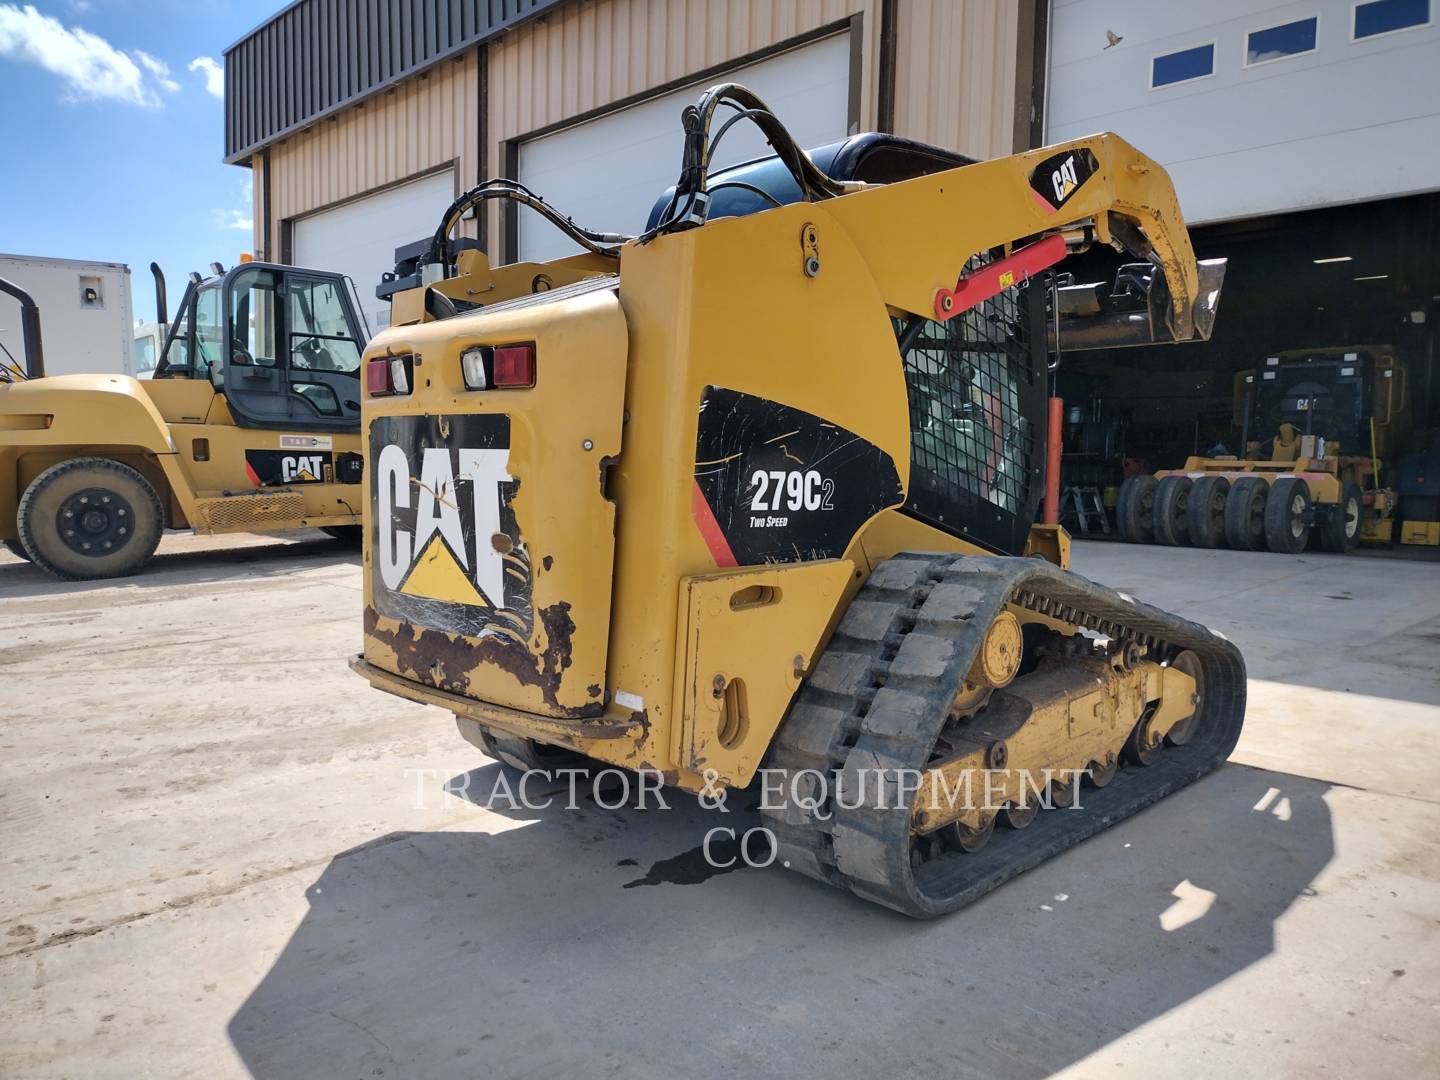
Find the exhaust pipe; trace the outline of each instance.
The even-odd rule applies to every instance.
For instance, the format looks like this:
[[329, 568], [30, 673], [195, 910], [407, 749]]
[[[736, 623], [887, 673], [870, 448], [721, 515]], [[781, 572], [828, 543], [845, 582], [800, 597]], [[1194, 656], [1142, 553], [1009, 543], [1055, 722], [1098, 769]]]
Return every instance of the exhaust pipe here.
[[163, 272], [158, 263], [151, 261], [150, 269], [154, 279], [156, 310], [156, 322], [162, 325], [169, 325], [166, 282]]
[[43, 378], [45, 374], [41, 326], [38, 307], [28, 292], [4, 278], [0, 278], [0, 291], [11, 295], [19, 302], [21, 310], [21, 324], [27, 380]]

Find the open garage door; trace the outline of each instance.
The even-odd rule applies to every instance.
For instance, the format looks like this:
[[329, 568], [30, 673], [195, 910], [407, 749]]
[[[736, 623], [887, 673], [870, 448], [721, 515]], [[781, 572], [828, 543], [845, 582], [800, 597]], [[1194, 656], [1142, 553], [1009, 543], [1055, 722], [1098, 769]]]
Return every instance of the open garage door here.
[[[641, 230], [658, 194], [676, 181], [682, 153], [681, 109], [695, 100], [703, 86], [734, 80], [758, 92], [804, 147], [840, 140], [849, 134], [850, 34], [842, 33], [688, 87], [526, 142], [519, 146], [518, 179], [585, 228], [635, 233]], [[518, 209], [519, 260], [548, 260], [581, 250], [536, 214]], [[756, 127], [740, 122], [726, 134], [715, 163], [716, 169], [770, 153]], [[717, 124], [732, 114], [723, 109]]]
[[293, 221], [292, 260], [296, 265], [348, 274], [355, 282], [360, 304], [372, 333], [389, 324], [390, 304], [376, 299], [375, 290], [383, 273], [394, 269], [394, 249], [432, 235], [442, 215], [456, 196], [454, 172], [448, 169]]

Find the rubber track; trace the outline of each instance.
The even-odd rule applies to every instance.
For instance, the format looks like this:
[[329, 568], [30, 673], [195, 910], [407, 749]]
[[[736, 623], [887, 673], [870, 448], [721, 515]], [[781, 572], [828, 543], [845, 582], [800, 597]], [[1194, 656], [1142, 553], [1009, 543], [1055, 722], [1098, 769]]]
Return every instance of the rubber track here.
[[[1236, 647], [1220, 634], [1035, 559], [903, 553], [877, 567], [855, 598], [779, 729], [766, 766], [798, 775], [801, 794], [840, 790], [846, 803], [855, 803], [859, 773], [866, 773], [864, 805], [848, 810], [827, 799], [812, 811], [793, 804], [761, 812], [777, 839], [779, 857], [793, 869], [915, 917], [933, 917], [965, 906], [1021, 873], [1213, 770], [1226, 759], [1240, 736], [1247, 684], [1243, 659]], [[1195, 734], [1186, 746], [1167, 748], [1152, 767], [1124, 767], [1105, 789], [1083, 788], [1080, 809], [1046, 811], [1024, 831], [1000, 830], [980, 853], [948, 853], [911, 869], [909, 801], [889, 792], [881, 810], [873, 793], [878, 770], [924, 769], [947, 719], [953, 695], [970, 669], [988, 626], [1010, 602], [1118, 639], [1137, 642], [1161, 657], [1186, 648], [1199, 655], [1204, 689]]]

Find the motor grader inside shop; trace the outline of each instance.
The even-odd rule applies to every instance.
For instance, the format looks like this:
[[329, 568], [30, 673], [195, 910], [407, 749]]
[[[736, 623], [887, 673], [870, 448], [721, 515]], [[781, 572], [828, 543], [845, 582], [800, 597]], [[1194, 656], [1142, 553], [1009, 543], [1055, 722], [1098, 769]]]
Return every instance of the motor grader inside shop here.
[[[569, 750], [694, 791], [748, 786], [762, 768], [786, 777], [784, 805], [761, 809], [784, 865], [915, 917], [947, 912], [1217, 767], [1238, 739], [1245, 702], [1244, 664], [1236, 647], [1208, 629], [1068, 573], [1066, 534], [1035, 523], [1042, 490], [1051, 338], [1083, 328], [1088, 313], [1059, 309], [1053, 275], [1068, 255], [1097, 243], [1126, 248], [1152, 269], [1132, 310], [1094, 312], [1092, 341], [1190, 341], [1210, 334], [1224, 265], [1197, 264], [1166, 172], [1110, 133], [982, 163], [893, 136], [866, 134], [806, 153], [753, 92], [722, 84], [685, 110], [683, 170], [638, 237], [583, 230], [514, 181], [490, 180], [451, 205], [416, 276], [391, 282], [393, 324], [366, 349], [363, 424], [369, 491], [363, 652], [351, 666], [380, 690], [452, 710], [466, 739], [515, 765], [542, 765]], [[585, 250], [571, 258], [498, 267], [449, 235], [462, 216], [489, 199], [515, 200], [544, 215]], [[736, 121], [758, 124], [774, 156], [711, 174], [715, 142]], [[967, 801], [932, 797], [984, 776], [992, 797]]]
[[1395, 458], [1411, 428], [1407, 370], [1392, 346], [1352, 346], [1287, 351], [1265, 359], [1264, 366], [1235, 375], [1234, 422], [1244, 453], [1189, 457], [1182, 468], [1129, 476], [1122, 485], [1115, 507], [1119, 533], [1127, 541], [1296, 554], [1311, 546], [1334, 553], [1351, 553], [1361, 544], [1390, 544], [1399, 497], [1395, 487]]

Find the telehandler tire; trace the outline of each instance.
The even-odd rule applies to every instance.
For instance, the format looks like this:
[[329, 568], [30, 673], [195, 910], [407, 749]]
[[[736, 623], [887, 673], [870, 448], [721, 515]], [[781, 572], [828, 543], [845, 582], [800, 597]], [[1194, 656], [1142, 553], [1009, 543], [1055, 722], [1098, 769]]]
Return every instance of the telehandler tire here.
[[1347, 483], [1343, 486], [1339, 503], [1329, 509], [1324, 523], [1313, 531], [1322, 549], [1334, 553], [1344, 554], [1352, 552], [1359, 546], [1363, 519], [1363, 495], [1359, 487], [1353, 483]]
[[1136, 475], [1128, 478], [1123, 482], [1118, 500], [1116, 513], [1119, 530], [1123, 538], [1132, 543], [1154, 543], [1154, 501], [1158, 481], [1152, 475]]
[[17, 557], [25, 561], [30, 561], [30, 556], [21, 542], [17, 539], [7, 539], [3, 541], [4, 547]]
[[1311, 526], [1306, 519], [1312, 506], [1312, 499], [1307, 482], [1300, 477], [1285, 476], [1272, 483], [1265, 510], [1265, 538], [1270, 550], [1278, 553], [1297, 554], [1303, 551], [1309, 538]]
[[1187, 513], [1189, 538], [1193, 546], [1204, 548], [1216, 548], [1225, 545], [1225, 514], [1230, 485], [1228, 479], [1222, 476], [1208, 476], [1195, 481], [1189, 496]]
[[1265, 510], [1270, 487], [1264, 479], [1252, 476], [1238, 479], [1231, 485], [1226, 499], [1225, 520], [1225, 536], [1228, 546], [1234, 550], [1260, 551], [1265, 549]]
[[164, 511], [158, 494], [144, 476], [129, 466], [108, 458], [74, 458], [45, 469], [29, 486], [21, 499], [17, 516], [22, 541], [35, 564], [61, 580], [86, 580], [127, 576], [138, 571], [153, 555], [164, 527]]
[[1161, 480], [1156, 491], [1154, 506], [1154, 528], [1157, 542], [1173, 546], [1186, 546], [1190, 543], [1188, 509], [1193, 483], [1188, 476], [1169, 476]]

